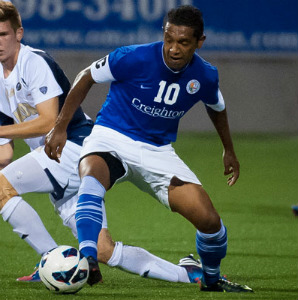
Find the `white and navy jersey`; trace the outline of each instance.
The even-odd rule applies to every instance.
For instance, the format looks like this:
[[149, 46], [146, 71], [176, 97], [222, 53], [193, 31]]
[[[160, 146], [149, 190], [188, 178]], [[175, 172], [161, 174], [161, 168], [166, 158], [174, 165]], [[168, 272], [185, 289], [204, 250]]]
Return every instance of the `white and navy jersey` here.
[[[4, 78], [2, 65], [0, 63], [0, 113], [0, 119], [5, 119], [6, 124], [0, 121], [0, 125], [5, 125], [15, 123], [20, 123], [28, 121], [38, 117], [36, 106], [41, 103], [54, 97], [59, 97], [59, 112], [64, 102], [67, 94], [70, 88], [70, 84], [64, 73], [54, 60], [46, 52], [22, 45], [21, 46], [17, 62], [14, 68], [7, 78]], [[86, 118], [81, 108], [79, 108], [70, 124], [68, 128], [68, 139], [81, 145], [84, 138], [89, 135], [92, 127], [92, 122]], [[44, 137], [28, 138], [24, 140], [32, 150], [44, 144]], [[10, 123], [7, 123], [7, 117], [10, 117]]]
[[96, 123], [116, 130], [136, 140], [155, 145], [163, 145], [168, 144], [176, 140], [179, 121], [193, 105], [200, 101], [218, 111], [225, 109], [224, 101], [219, 90], [218, 73], [216, 68], [195, 53], [190, 63], [183, 70], [176, 72], [168, 68], [163, 59], [163, 41], [142, 45], [136, 45], [118, 48], [107, 56], [91, 65], [91, 73], [95, 82], [104, 82], [111, 81], [110, 89], [106, 100], [97, 116]]

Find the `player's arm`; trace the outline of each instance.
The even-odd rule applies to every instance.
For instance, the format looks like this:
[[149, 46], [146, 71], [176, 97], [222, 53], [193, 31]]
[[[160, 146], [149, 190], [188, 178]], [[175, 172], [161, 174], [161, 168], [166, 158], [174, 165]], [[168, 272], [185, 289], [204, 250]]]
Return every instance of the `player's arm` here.
[[13, 141], [9, 141], [8, 143], [1, 145], [0, 146], [0, 170], [7, 166], [12, 161], [13, 155], [14, 146]]
[[58, 97], [54, 97], [42, 102], [36, 105], [38, 116], [37, 118], [31, 120], [16, 124], [3, 126], [0, 127], [0, 137], [12, 139], [21, 138], [21, 139], [35, 137], [44, 135], [48, 133], [54, 125], [58, 114]]
[[240, 173], [240, 165], [236, 156], [230, 132], [227, 114], [226, 108], [220, 111], [217, 111], [206, 105], [207, 112], [217, 131], [222, 142], [224, 149], [223, 157], [224, 167], [224, 175], [232, 174], [228, 179], [228, 185], [231, 186], [236, 183]]
[[73, 116], [75, 112], [83, 101], [88, 93], [92, 86], [95, 82], [92, 77], [91, 72], [91, 66], [82, 71], [78, 74], [70, 91], [61, 110], [57, 119], [55, 127], [50, 131], [46, 138], [46, 142], [45, 151], [48, 156], [52, 159], [58, 162], [60, 157], [67, 138], [67, 132], [66, 134], [67, 127]]

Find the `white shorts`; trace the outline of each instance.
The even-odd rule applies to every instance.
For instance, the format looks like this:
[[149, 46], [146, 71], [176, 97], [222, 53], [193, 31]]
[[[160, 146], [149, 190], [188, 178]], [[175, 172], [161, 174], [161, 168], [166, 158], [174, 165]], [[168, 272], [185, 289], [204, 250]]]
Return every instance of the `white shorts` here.
[[164, 205], [169, 209], [168, 194], [168, 189], [171, 179], [175, 176], [183, 181], [201, 185], [200, 181], [184, 162], [179, 158], [174, 149], [170, 144], [158, 147], [153, 145], [134, 140], [112, 129], [103, 126], [95, 125], [90, 135], [84, 141], [81, 158], [91, 153], [100, 152], [109, 152], [121, 160], [127, 173], [116, 182], [130, 181], [143, 191], [148, 193], [160, 201]]
[[[30, 192], [45, 193], [49, 193], [50, 199], [59, 215], [62, 219], [64, 224], [68, 226], [71, 218], [74, 218], [78, 197], [77, 195], [80, 184], [80, 176], [79, 178], [77, 167], [82, 147], [74, 143], [67, 141], [62, 153], [59, 164], [53, 160], [49, 159], [44, 151], [44, 147], [40, 147], [13, 162], [3, 169], [1, 171], [20, 196], [21, 195]], [[105, 213], [103, 213], [103, 228], [107, 228], [107, 222]], [[73, 232], [77, 232], [75, 228], [71, 228]]]
[[4, 145], [9, 143], [11, 140], [12, 139], [0, 138], [0, 145]]

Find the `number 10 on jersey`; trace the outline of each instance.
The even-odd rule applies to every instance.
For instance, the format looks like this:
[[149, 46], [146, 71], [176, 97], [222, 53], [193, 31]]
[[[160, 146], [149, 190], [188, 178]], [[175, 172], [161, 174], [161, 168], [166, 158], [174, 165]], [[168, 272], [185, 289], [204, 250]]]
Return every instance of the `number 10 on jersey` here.
[[162, 101], [166, 104], [168, 105], [172, 105], [175, 103], [176, 103], [180, 88], [179, 84], [175, 83], [173, 83], [169, 85], [167, 87], [167, 82], [165, 81], [160, 81], [159, 86], [160, 86], [156, 97], [154, 98], [154, 102], [156, 102], [161, 103]]

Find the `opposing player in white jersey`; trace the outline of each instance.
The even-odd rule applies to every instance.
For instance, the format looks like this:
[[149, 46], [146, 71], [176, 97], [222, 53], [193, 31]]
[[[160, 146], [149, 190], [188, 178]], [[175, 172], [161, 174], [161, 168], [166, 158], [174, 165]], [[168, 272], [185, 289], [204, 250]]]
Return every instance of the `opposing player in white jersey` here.
[[[70, 84], [64, 73], [53, 59], [43, 51], [22, 45], [23, 30], [20, 15], [12, 3], [0, 1], [0, 141], [1, 167], [5, 167], [0, 171], [0, 211], [3, 219], [11, 224], [15, 232], [35, 249], [40, 255], [57, 246], [56, 243], [47, 231], [35, 210], [20, 196], [29, 192], [50, 193], [50, 197], [64, 224], [70, 227], [76, 237], [77, 233], [74, 215], [76, 210], [77, 196], [80, 180], [77, 169], [83, 139], [90, 134], [93, 124], [91, 120], [87, 118], [80, 107], [77, 108], [67, 129], [68, 136], [60, 164], [48, 158], [44, 151], [44, 135], [53, 127], [59, 111], [70, 88]], [[184, 267], [173, 264], [155, 256], [141, 248], [124, 245], [120, 242], [114, 243], [109, 235], [103, 207], [104, 228], [99, 239], [98, 260], [111, 266], [115, 266], [128, 271], [149, 277], [172, 281], [191, 282], [187, 270], [193, 268], [192, 276], [200, 276], [199, 264], [191, 257], [181, 263]], [[13, 152], [13, 146], [12, 141], [15, 137], [24, 139], [31, 149], [31, 152], [19, 159], [10, 163]], [[31, 276], [22, 279], [33, 281], [39, 279], [38, 271]]]
[[[102, 201], [106, 191], [112, 188], [115, 181], [130, 181], [142, 190], [150, 194], [171, 210], [179, 213], [196, 227], [196, 247], [203, 265], [202, 291], [236, 292], [252, 292], [249, 287], [233, 283], [220, 276], [220, 262], [226, 256], [227, 242], [227, 231], [207, 194], [196, 176], [175, 153], [171, 145], [176, 139], [179, 121], [193, 105], [200, 101], [205, 104], [209, 115], [218, 132], [224, 147], [224, 162], [225, 174], [231, 174], [227, 184], [232, 185], [237, 181], [239, 174], [239, 164], [234, 151], [229, 129], [224, 100], [219, 89], [217, 69], [202, 59], [195, 51], [201, 48], [205, 39], [203, 18], [200, 11], [192, 6], [182, 6], [168, 12], [164, 22], [164, 38], [163, 42], [121, 47], [93, 64], [79, 74], [71, 90], [59, 115], [55, 126], [48, 136], [45, 149], [50, 158], [59, 161], [63, 156], [67, 127], [77, 106], [79, 106], [94, 83], [111, 82], [110, 89], [106, 100], [99, 112], [91, 135], [85, 139], [79, 167], [81, 180], [76, 218], [80, 251], [86, 256], [91, 256], [96, 262], [98, 234], [101, 230], [101, 222]], [[90, 271], [89, 280], [95, 282], [100, 279], [99, 270], [94, 269]]]

